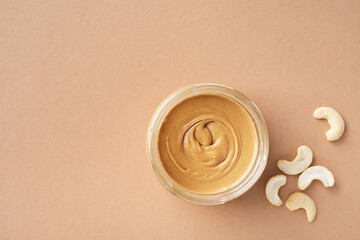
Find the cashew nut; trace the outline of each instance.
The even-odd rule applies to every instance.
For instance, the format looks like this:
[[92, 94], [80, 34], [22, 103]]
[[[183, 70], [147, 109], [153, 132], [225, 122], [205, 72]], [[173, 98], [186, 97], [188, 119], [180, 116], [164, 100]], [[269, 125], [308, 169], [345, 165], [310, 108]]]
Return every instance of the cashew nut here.
[[326, 168], [322, 166], [314, 166], [307, 169], [299, 176], [298, 181], [298, 185], [299, 189], [304, 190], [310, 185], [312, 181], [316, 179], [321, 181], [325, 187], [331, 187], [334, 185], [335, 181], [332, 173]]
[[280, 206], [282, 205], [282, 201], [279, 196], [278, 194], [279, 188], [286, 184], [286, 176], [284, 175], [277, 175], [270, 178], [267, 183], [265, 191], [266, 195], [266, 197], [271, 204], [275, 206]]
[[280, 159], [277, 163], [278, 168], [283, 172], [289, 175], [295, 175], [300, 173], [306, 169], [308, 167], [309, 167], [312, 162], [313, 156], [312, 152], [310, 148], [304, 145], [299, 147], [297, 151], [297, 155], [293, 161], [281, 160]]
[[329, 107], [320, 107], [315, 110], [313, 114], [314, 118], [319, 119], [327, 119], [331, 128], [327, 131], [326, 136], [328, 141], [334, 141], [338, 139], [342, 136], [343, 133], [345, 128], [345, 124], [343, 119], [341, 115], [335, 110]]
[[316, 215], [316, 206], [314, 201], [307, 195], [301, 192], [295, 192], [289, 196], [286, 202], [286, 206], [289, 210], [294, 211], [300, 208], [303, 208], [306, 212], [307, 218], [309, 222], [313, 221]]

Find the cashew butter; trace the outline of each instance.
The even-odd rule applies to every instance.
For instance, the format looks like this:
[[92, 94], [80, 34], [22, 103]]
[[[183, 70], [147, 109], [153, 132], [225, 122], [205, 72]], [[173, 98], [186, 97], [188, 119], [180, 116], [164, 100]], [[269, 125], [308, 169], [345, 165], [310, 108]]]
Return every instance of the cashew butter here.
[[201, 94], [187, 98], [173, 107], [168, 113], [161, 125], [159, 132], [157, 144], [160, 160], [167, 174], [180, 186], [194, 193], [207, 194], [219, 193], [227, 190], [233, 187], [242, 180], [251, 167], [257, 153], [258, 143], [257, 131], [254, 123], [251, 117], [245, 108], [237, 102], [229, 98], [215, 94]]

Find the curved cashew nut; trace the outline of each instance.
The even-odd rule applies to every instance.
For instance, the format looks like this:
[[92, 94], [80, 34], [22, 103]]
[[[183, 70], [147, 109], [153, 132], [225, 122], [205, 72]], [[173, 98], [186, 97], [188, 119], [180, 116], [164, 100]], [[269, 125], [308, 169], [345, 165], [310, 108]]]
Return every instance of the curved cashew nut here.
[[326, 168], [322, 166], [314, 166], [307, 169], [299, 176], [298, 181], [298, 185], [299, 189], [304, 190], [310, 185], [312, 181], [316, 179], [321, 181], [325, 187], [331, 187], [335, 184], [335, 180], [332, 173]]
[[300, 208], [301, 208], [305, 209], [308, 221], [311, 222], [313, 221], [316, 215], [316, 206], [314, 201], [307, 195], [301, 192], [295, 192], [289, 196], [286, 202], [286, 206], [289, 210], [294, 211]]
[[310, 166], [312, 162], [313, 156], [312, 152], [310, 148], [304, 145], [299, 147], [297, 151], [297, 155], [293, 161], [292, 162], [285, 160], [279, 160], [277, 163], [278, 168], [283, 172], [289, 175], [295, 175], [300, 173]]
[[279, 196], [278, 194], [279, 188], [286, 184], [286, 176], [284, 175], [277, 175], [270, 178], [267, 183], [265, 191], [266, 195], [266, 197], [271, 204], [275, 206], [280, 206], [282, 205], [282, 201]]
[[328, 141], [334, 141], [340, 138], [342, 135], [344, 131], [345, 127], [345, 123], [341, 115], [335, 110], [329, 107], [320, 107], [315, 110], [313, 114], [314, 118], [319, 119], [327, 119], [331, 128], [327, 131], [326, 136]]

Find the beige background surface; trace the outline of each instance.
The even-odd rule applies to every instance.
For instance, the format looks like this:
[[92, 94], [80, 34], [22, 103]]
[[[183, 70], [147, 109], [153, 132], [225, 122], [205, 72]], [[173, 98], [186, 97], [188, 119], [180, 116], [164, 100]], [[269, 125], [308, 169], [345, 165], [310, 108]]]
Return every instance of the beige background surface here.
[[[360, 1], [93, 1], [4, 1], [0, 2], [0, 239], [87, 239], [358, 239], [360, 232], [360, 106]], [[268, 165], [259, 182], [243, 196], [222, 206], [200, 206], [188, 203], [172, 195], [160, 185], [149, 166], [145, 150], [145, 139], [148, 121], [158, 104], [170, 93], [183, 86], [201, 82], [211, 82], [229, 85], [248, 95], [260, 108], [267, 122], [271, 141]], [[298, 145], [307, 144], [314, 151], [314, 164], [326, 166], [334, 172], [337, 186], [326, 190], [318, 181], [305, 191], [317, 202], [318, 214], [314, 223], [308, 224], [303, 211], [290, 212], [285, 206], [278, 208], [272, 206], [265, 200], [264, 189], [267, 179], [272, 175], [280, 173], [275, 164], [279, 158], [293, 159]], [[323, 105], [331, 106], [343, 113], [347, 126], [345, 134], [340, 141], [332, 143], [325, 141], [326, 121], [313, 120], [312, 113], [315, 108]], [[280, 192], [283, 199], [296, 189], [296, 177], [289, 177], [289, 184]]]

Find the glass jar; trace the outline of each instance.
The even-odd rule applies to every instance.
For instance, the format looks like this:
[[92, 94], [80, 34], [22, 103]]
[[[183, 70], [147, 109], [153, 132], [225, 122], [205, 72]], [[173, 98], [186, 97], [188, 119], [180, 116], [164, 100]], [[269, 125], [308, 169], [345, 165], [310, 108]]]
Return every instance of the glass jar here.
[[[147, 137], [147, 141], [146, 146], [149, 159], [157, 177], [164, 187], [181, 198], [194, 203], [206, 205], [215, 205], [222, 204], [240, 196], [252, 187], [260, 177], [267, 163], [269, 144], [268, 133], [265, 121], [257, 106], [245, 96], [236, 90], [227, 86], [216, 84], [196, 84], [181, 89], [168, 96], [160, 105], [155, 112], [150, 122]], [[223, 192], [211, 194], [201, 194], [192, 192], [185, 189], [178, 184], [168, 175], [163, 166], [160, 159], [157, 145], [159, 130], [163, 121], [171, 109], [183, 100], [193, 96], [204, 94], [215, 94], [222, 96], [228, 97], [234, 100], [244, 107], [252, 118], [256, 128], [258, 140], [257, 148], [257, 152], [254, 156], [253, 163], [247, 173], [237, 185]]]

